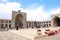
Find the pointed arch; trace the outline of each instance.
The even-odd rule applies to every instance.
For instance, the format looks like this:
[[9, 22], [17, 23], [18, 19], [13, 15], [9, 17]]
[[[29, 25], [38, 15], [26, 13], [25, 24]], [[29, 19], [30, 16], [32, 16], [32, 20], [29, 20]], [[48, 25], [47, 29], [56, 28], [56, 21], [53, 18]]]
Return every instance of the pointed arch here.
[[17, 16], [16, 14], [15, 21], [15, 26], [18, 30], [18, 28], [23, 28], [23, 15], [19, 14]]
[[54, 26], [60, 26], [60, 18], [56, 16], [55, 16], [53, 20], [54, 22]]

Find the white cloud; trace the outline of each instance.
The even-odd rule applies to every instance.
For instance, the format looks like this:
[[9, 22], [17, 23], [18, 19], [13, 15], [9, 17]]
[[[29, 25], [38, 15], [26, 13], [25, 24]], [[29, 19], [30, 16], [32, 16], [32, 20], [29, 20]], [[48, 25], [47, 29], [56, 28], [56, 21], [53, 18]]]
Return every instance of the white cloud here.
[[53, 9], [49, 12], [53, 15], [56, 14], [60, 14], [60, 8], [56, 8], [58, 9]]
[[38, 20], [36, 21], [44, 20], [48, 19], [48, 15], [46, 11], [45, 11], [43, 6], [42, 5], [40, 6], [36, 6], [39, 4], [33, 4], [29, 6], [29, 7], [25, 9], [21, 8], [21, 4], [20, 4], [16, 2], [7, 2], [6, 4], [2, 3], [0, 3], [0, 11], [1, 9], [0, 14], [0, 18], [5, 18], [10, 19], [8, 18], [12, 19], [11, 18], [12, 13], [11, 15], [12, 10], [16, 11], [20, 9], [21, 10], [27, 13], [27, 20]]
[[27, 20], [31, 20], [38, 21], [48, 20], [49, 18], [48, 19], [49, 15], [48, 12], [44, 10], [44, 6], [41, 6], [43, 5], [36, 7], [34, 10], [34, 6], [36, 5], [32, 6], [32, 10], [30, 7], [24, 10], [25, 13], [26, 11], [27, 15]]
[[7, 2], [9, 1], [7, 0], [1, 0], [1, 1], [6, 3]]
[[21, 4], [20, 4], [16, 2], [7, 2], [6, 4], [2, 3], [0, 3], [0, 18], [8, 18], [9, 19], [10, 18], [11, 20], [11, 14], [12, 10], [16, 11], [20, 9], [21, 9]]
[[28, 8], [24, 9], [20, 7], [23, 6], [19, 3], [15, 2], [6, 2], [8, 3], [3, 4], [5, 3], [0, 3], [0, 18], [12, 19], [10, 18], [12, 18], [11, 14], [12, 16], [11, 12], [12, 14], [12, 10], [17, 11], [18, 10], [22, 10], [22, 11], [27, 13], [27, 20], [39, 21], [48, 20], [50, 19], [50, 15], [58, 13], [60, 13], [60, 8], [56, 9], [53, 9], [52, 11], [52, 9], [48, 11], [45, 11], [44, 6], [42, 5], [38, 6], [37, 2], [36, 4], [31, 4]]
[[27, 13], [27, 20], [31, 20], [38, 21], [50, 20], [51, 19], [51, 15], [58, 14], [60, 14], [60, 8], [52, 9], [48, 10], [50, 11], [45, 11], [44, 6], [43, 5], [37, 6], [39, 4], [34, 5], [36, 4], [33, 4], [31, 5], [26, 9], [23, 11]]

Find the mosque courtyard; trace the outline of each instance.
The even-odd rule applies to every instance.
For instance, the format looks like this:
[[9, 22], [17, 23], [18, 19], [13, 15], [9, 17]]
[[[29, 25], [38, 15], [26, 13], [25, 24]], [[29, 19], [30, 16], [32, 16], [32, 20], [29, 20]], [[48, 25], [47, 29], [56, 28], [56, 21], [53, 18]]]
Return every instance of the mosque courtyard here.
[[[60, 28], [60, 27], [51, 27], [49, 28], [43, 28], [35, 29], [37, 28], [32, 29], [30, 28], [26, 29], [22, 29], [16, 30], [14, 29], [6, 31], [0, 31], [0, 40], [60, 40], [60, 31], [58, 34], [51, 36], [45, 35], [44, 32], [46, 29], [57, 30]], [[38, 30], [41, 29], [41, 35], [37, 35], [37, 30]]]

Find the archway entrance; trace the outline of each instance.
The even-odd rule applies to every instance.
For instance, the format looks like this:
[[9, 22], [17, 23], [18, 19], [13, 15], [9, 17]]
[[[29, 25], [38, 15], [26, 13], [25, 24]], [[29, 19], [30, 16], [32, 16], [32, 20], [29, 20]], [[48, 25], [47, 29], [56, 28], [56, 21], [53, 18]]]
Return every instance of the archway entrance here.
[[15, 27], [18, 31], [19, 28], [23, 28], [23, 15], [19, 14], [15, 17]]
[[60, 26], [60, 18], [56, 16], [53, 20], [54, 22], [54, 26]]

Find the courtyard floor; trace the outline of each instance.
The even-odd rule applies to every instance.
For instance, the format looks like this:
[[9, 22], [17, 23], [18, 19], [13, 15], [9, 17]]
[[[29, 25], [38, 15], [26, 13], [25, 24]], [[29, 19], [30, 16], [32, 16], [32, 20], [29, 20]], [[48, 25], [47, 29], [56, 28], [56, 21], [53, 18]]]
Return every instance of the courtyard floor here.
[[[44, 33], [43, 33], [45, 29], [48, 29], [48, 28], [38, 28], [42, 30], [41, 34], [42, 33], [43, 34], [38, 36], [37, 34], [37, 30], [39, 29], [34, 28], [36, 29], [32, 29], [28, 28], [30, 29], [24, 29], [14, 30], [16, 29], [5, 31], [0, 31], [0, 40], [60, 40], [60, 33], [53, 36], [44, 36]], [[50, 28], [49, 29], [53, 30], [54, 29], [60, 29], [57, 27], [53, 27], [55, 28], [52, 27]], [[33, 38], [36, 37], [35, 39]]]

